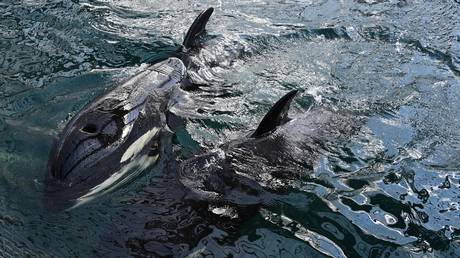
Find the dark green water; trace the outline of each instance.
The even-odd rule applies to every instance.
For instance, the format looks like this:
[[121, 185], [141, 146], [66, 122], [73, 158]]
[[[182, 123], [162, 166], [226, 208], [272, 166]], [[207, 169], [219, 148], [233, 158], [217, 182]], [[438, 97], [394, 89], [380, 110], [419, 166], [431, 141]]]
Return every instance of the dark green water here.
[[[145, 1], [8, 1], [0, 2], [0, 257], [51, 256], [57, 257], [205, 255], [243, 257], [317, 257], [327, 255], [335, 257], [460, 257], [460, 50], [460, 3], [456, 1], [388, 1], [382, 0], [330, 1]], [[183, 115], [188, 118], [186, 132], [181, 132], [184, 149], [191, 151], [201, 146], [211, 149], [254, 128], [273, 102], [290, 89], [302, 90], [292, 107], [291, 114], [305, 113], [311, 103], [354, 114], [365, 122], [351, 138], [334, 144], [318, 158], [313, 169], [305, 169], [305, 176], [291, 192], [280, 194], [281, 205], [262, 208], [243, 220], [202, 216], [203, 207], [184, 207], [167, 186], [159, 183], [161, 172], [154, 167], [126, 185], [89, 203], [63, 213], [51, 214], [42, 207], [42, 192], [47, 160], [53, 139], [72, 116], [86, 103], [138, 71], [143, 63], [154, 62], [170, 55], [179, 45], [187, 28], [197, 14], [209, 6], [217, 8], [209, 24], [206, 44], [197, 58], [212, 69], [201, 76], [211, 84], [189, 94], [194, 104], [184, 106]]]

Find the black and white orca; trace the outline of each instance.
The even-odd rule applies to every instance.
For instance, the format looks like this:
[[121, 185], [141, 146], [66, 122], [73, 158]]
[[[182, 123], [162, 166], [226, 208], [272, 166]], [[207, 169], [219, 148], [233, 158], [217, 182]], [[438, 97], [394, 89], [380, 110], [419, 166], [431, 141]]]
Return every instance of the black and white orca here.
[[311, 107], [309, 111], [293, 118], [289, 118], [288, 113], [292, 101], [297, 94], [299, 90], [292, 90], [279, 99], [265, 115], [256, 129], [250, 133], [238, 139], [229, 142], [212, 150], [197, 155], [182, 162], [179, 167], [179, 179], [188, 190], [188, 199], [205, 201], [213, 205], [234, 205], [238, 207], [246, 207], [256, 205], [272, 205], [275, 198], [273, 193], [278, 194], [290, 189], [295, 189], [296, 185], [306, 177], [317, 164], [322, 154], [327, 152], [329, 146], [333, 145], [336, 141], [345, 140], [358, 131], [360, 125], [359, 118], [345, 112], [339, 112], [320, 106]]
[[58, 210], [72, 206], [80, 201], [89, 199], [119, 181], [126, 180], [126, 173], [135, 170], [140, 171], [153, 164], [157, 161], [161, 152], [161, 142], [163, 135], [171, 133], [167, 126], [166, 117], [167, 111], [176, 104], [174, 96], [192, 84], [187, 75], [187, 66], [190, 62], [190, 55], [194, 53], [197, 46], [197, 40], [203, 33], [209, 19], [213, 12], [213, 8], [209, 8], [198, 15], [188, 31], [181, 47], [176, 56], [152, 65], [127, 80], [83, 107], [68, 123], [53, 146], [48, 163], [48, 170], [45, 180], [45, 193], [44, 204], [49, 208]]

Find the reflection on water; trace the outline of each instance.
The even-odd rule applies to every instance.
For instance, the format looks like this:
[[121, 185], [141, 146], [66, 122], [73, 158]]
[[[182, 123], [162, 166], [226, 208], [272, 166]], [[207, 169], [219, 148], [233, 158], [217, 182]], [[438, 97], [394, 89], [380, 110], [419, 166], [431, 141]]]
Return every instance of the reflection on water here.
[[[460, 122], [457, 112], [460, 108], [460, 4], [455, 1], [279, 1], [190, 2], [176, 1], [8, 1], [0, 3], [0, 134], [0, 253], [2, 257], [34, 256], [104, 256], [213, 254], [217, 256], [257, 256], [296, 257], [309, 256], [358, 257], [460, 256]], [[187, 157], [200, 148], [213, 149], [230, 140], [240, 137], [254, 127], [273, 102], [289, 90], [302, 90], [290, 109], [293, 115], [302, 115], [313, 105], [353, 114], [364, 123], [352, 136], [328, 145], [315, 160], [315, 166], [302, 168], [304, 175], [281, 192], [275, 192], [277, 202], [263, 207], [217, 207], [187, 199], [186, 192], [170, 172], [175, 165], [165, 160], [123, 187], [84, 205], [66, 212], [51, 214], [42, 207], [41, 195], [48, 153], [53, 140], [69, 119], [86, 103], [142, 68], [143, 63], [159, 60], [172, 54], [178, 48], [186, 30], [197, 13], [209, 6], [216, 8], [201, 50], [194, 62], [203, 67], [193, 75], [204, 84], [189, 94], [190, 101], [177, 106], [174, 112], [188, 121], [176, 130], [175, 145]], [[303, 127], [291, 129], [301, 132]]]

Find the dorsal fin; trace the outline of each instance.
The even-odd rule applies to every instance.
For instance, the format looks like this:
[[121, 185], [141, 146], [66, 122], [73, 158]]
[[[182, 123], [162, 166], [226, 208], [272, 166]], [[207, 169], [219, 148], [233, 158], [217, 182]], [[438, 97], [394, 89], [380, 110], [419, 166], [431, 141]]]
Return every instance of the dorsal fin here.
[[190, 27], [184, 39], [183, 43], [183, 47], [187, 49], [192, 47], [197, 37], [201, 35], [205, 30], [206, 25], [208, 21], [214, 10], [215, 9], [211, 7], [204, 11], [199, 14]]
[[256, 138], [274, 130], [278, 126], [284, 123], [288, 120], [288, 112], [292, 101], [296, 94], [297, 94], [298, 90], [292, 90], [286, 94], [274, 104], [268, 112], [263, 118], [259, 125], [255, 131], [250, 137]]

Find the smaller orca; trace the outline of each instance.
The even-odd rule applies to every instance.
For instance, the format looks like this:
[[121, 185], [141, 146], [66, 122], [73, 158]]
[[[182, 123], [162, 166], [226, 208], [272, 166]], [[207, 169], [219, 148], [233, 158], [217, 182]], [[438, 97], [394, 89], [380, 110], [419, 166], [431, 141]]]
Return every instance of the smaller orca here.
[[90, 199], [117, 183], [127, 179], [127, 175], [134, 176], [133, 171], [141, 171], [158, 160], [162, 152], [162, 146], [161, 141], [164, 135], [171, 133], [167, 125], [166, 113], [175, 104], [173, 98], [183, 88], [189, 87], [190, 83], [187, 79], [187, 67], [183, 60], [187, 63], [189, 56], [197, 45], [197, 39], [204, 33], [206, 24], [213, 12], [213, 8], [209, 8], [198, 15], [186, 34], [183, 44], [176, 57], [172, 57], [148, 67], [134, 76], [88, 104], [79, 111], [68, 123], [60, 135], [59, 139], [52, 148], [48, 164], [48, 171], [45, 179], [44, 206], [51, 210], [61, 210]]
[[197, 155], [182, 162], [179, 168], [179, 179], [189, 192], [188, 198], [199, 201], [205, 201], [215, 205], [235, 205], [239, 207], [247, 207], [255, 205], [269, 205], [274, 203], [276, 193], [281, 193], [293, 188], [304, 177], [308, 174], [317, 163], [321, 154], [327, 152], [329, 146], [336, 141], [343, 140], [352, 135], [359, 127], [358, 119], [350, 114], [337, 112], [320, 106], [311, 108], [306, 114], [290, 119], [288, 113], [291, 103], [299, 90], [291, 90], [274, 104], [254, 131], [241, 139], [233, 140], [214, 150]]

